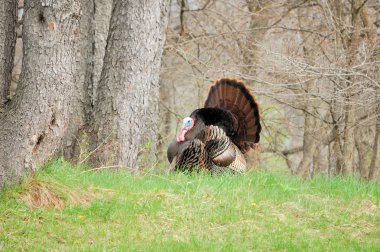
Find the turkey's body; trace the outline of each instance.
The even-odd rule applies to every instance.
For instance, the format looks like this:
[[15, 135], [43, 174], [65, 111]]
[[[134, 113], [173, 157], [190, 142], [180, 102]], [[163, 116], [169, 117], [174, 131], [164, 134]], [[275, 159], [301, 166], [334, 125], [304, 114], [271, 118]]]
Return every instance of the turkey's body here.
[[195, 169], [201, 169], [208, 170], [212, 172], [220, 172], [227, 171], [244, 172], [246, 169], [246, 162], [244, 156], [236, 145], [229, 139], [221, 128], [217, 126], [205, 126], [204, 135], [202, 139], [197, 138], [186, 142], [183, 144], [188, 144], [184, 150], [177, 155], [175, 169], [183, 171], [191, 171]]
[[220, 79], [211, 87], [205, 103], [205, 107], [194, 111], [189, 117], [184, 119], [184, 123], [180, 135], [168, 146], [168, 159], [170, 163], [175, 157], [175, 169], [182, 171], [191, 171], [199, 169], [207, 170], [216, 173], [227, 171], [239, 172], [240, 173], [247, 170], [246, 161], [243, 154], [255, 147], [255, 144], [259, 142], [261, 127], [258, 106], [253, 97], [242, 82], [232, 79]]

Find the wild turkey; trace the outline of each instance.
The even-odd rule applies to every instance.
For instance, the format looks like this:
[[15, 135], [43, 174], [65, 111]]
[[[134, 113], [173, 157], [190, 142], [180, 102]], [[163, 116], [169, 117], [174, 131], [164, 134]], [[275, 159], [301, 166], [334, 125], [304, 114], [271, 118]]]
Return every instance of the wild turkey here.
[[227, 171], [243, 172], [247, 169], [244, 154], [252, 148], [255, 149], [257, 143], [259, 142], [261, 129], [258, 105], [250, 92], [242, 81], [228, 78], [222, 78], [214, 83], [211, 87], [203, 108], [197, 109], [191, 113], [189, 117], [184, 118], [180, 133], [172, 142], [169, 146], [167, 152], [167, 156], [170, 163], [175, 159], [175, 169], [182, 171], [191, 171], [195, 169], [204, 169], [212, 172]]

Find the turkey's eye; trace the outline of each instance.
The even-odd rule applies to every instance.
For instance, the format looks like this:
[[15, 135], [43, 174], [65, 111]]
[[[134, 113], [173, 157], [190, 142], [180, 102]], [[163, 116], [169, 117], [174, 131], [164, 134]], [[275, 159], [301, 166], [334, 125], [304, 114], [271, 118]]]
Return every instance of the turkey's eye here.
[[184, 119], [183, 122], [183, 127], [185, 127], [189, 129], [190, 128], [193, 126], [193, 120], [190, 118], [188, 117]]

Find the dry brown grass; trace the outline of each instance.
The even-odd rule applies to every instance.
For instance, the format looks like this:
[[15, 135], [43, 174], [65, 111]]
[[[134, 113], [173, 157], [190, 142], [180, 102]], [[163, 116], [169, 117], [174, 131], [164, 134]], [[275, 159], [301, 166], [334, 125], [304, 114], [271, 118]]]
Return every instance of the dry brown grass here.
[[48, 183], [44, 183], [34, 180], [30, 180], [26, 185], [26, 190], [20, 194], [20, 198], [24, 204], [31, 208], [42, 208], [59, 209], [63, 209], [65, 205], [65, 201], [63, 199], [58, 193], [54, 187]]
[[61, 210], [66, 206], [70, 204], [82, 204], [87, 205], [92, 201], [104, 197], [108, 197], [113, 195], [113, 191], [108, 189], [94, 188], [83, 189], [75, 188], [71, 188], [65, 185], [63, 185], [55, 181], [43, 181], [36, 178], [32, 178], [27, 182], [25, 184], [24, 189], [20, 194], [20, 200], [27, 206], [32, 209], [40, 208], [47, 209], [54, 209]]

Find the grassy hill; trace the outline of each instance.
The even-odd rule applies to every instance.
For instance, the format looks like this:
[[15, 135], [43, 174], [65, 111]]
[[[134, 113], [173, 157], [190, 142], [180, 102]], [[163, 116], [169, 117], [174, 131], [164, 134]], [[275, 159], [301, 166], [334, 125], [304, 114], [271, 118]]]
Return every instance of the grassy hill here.
[[7, 190], [0, 194], [0, 251], [80, 251], [84, 250], [103, 251], [289, 251], [380, 251], [380, 184], [364, 182], [352, 177], [318, 178], [302, 181], [295, 177], [264, 171], [254, 171], [242, 176], [230, 175], [214, 176], [207, 174], [195, 174], [189, 175], [176, 173], [162, 174], [131, 174], [125, 171], [104, 170], [100, 171], [88, 171], [80, 167], [74, 167], [61, 159], [51, 163], [32, 177], [27, 179], [19, 186]]

